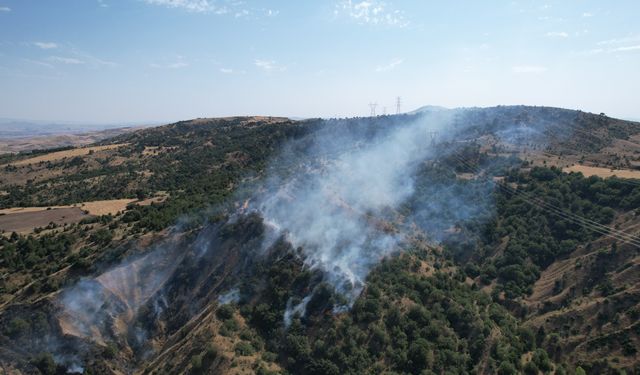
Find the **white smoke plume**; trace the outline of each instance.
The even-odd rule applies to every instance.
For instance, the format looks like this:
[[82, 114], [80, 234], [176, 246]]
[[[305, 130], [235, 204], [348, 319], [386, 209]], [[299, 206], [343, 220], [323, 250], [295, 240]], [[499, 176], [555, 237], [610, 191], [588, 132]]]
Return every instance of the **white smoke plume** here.
[[[414, 180], [416, 172], [426, 160], [437, 156], [430, 134], [438, 133], [438, 141], [450, 139], [454, 113], [441, 111], [424, 116], [407, 116], [331, 121], [317, 121], [307, 135], [285, 145], [281, 154], [272, 161], [263, 189], [256, 192], [248, 210], [260, 213], [266, 226], [262, 247], [254, 249], [257, 256], [282, 236], [299, 250], [306, 267], [322, 273], [324, 280], [347, 301], [333, 309], [340, 311], [350, 308], [363, 290], [367, 275], [378, 262], [398, 250], [405, 233], [394, 223], [395, 211], [415, 194]], [[103, 344], [109, 339], [101, 334], [106, 331], [122, 334], [142, 306], [151, 300], [155, 315], [159, 316], [171, 302], [165, 300], [162, 290], [185, 254], [178, 244], [177, 235], [172, 235], [170, 239], [144, 256], [116, 267], [91, 280], [85, 280], [63, 292], [58, 301], [62, 308], [59, 314], [63, 332]], [[427, 230], [436, 221], [444, 221], [436, 215], [446, 212], [451, 222], [475, 215], [478, 210], [457, 208], [465, 205], [444, 185], [439, 193], [449, 192], [441, 197], [452, 204], [423, 203], [430, 214], [408, 218]], [[204, 259], [220, 244], [214, 233], [203, 229], [194, 241], [191, 254], [194, 259]], [[284, 316], [286, 324], [296, 315], [303, 316], [314, 292], [299, 299], [291, 298]], [[223, 304], [240, 301], [240, 292], [234, 289], [218, 297], [218, 302]], [[230, 224], [245, 210], [245, 204], [238, 214], [230, 219]]]
[[[396, 250], [398, 242], [403, 238], [402, 233], [378, 220], [390, 210], [394, 210], [414, 193], [413, 176], [417, 167], [434, 152], [428, 133], [433, 131], [443, 135], [448, 121], [429, 121], [417, 116], [410, 123], [390, 124], [371, 135], [339, 126], [328, 126], [312, 136], [312, 140], [299, 141], [305, 149], [302, 155], [292, 155], [289, 149], [285, 157], [299, 159], [298, 173], [272, 176], [265, 192], [259, 197], [255, 208], [274, 231], [280, 232], [295, 247], [301, 247], [306, 267], [323, 271], [327, 282], [347, 299], [347, 305], [336, 308], [351, 307], [363, 289], [366, 277], [373, 266]], [[308, 298], [304, 298], [300, 304], [289, 304], [285, 317], [286, 324], [295, 313], [303, 316]]]

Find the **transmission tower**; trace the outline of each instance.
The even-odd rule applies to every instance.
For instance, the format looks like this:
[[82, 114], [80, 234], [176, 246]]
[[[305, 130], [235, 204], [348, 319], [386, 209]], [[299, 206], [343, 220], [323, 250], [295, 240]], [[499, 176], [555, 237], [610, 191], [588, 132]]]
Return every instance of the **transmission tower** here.
[[370, 115], [371, 117], [375, 117], [376, 115], [376, 111], [377, 103], [369, 103], [370, 108], [371, 110]]
[[385, 116], [387, 115], [387, 108], [388, 107], [384, 106], [382, 111], [382, 115]]
[[429, 135], [430, 141], [431, 146], [435, 146], [438, 134], [438, 132], [436, 131], [430, 131], [426, 133]]
[[398, 96], [396, 100], [396, 114], [398, 114], [398, 116], [401, 112], [401, 97]]

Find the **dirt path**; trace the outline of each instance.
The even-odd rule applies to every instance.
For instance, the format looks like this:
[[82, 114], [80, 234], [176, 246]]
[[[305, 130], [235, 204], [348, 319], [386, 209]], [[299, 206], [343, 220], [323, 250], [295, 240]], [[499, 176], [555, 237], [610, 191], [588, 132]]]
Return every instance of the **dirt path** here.
[[488, 370], [488, 362], [490, 353], [493, 346], [495, 342], [501, 334], [499, 327], [494, 327], [491, 332], [488, 338], [481, 358], [477, 365], [478, 374], [491, 374]]

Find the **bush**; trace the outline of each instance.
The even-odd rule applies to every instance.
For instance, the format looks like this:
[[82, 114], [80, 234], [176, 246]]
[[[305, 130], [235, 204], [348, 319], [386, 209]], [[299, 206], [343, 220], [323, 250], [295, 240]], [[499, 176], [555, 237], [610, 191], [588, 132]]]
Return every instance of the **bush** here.
[[10, 321], [8, 326], [5, 330], [5, 334], [11, 338], [16, 339], [28, 333], [30, 329], [30, 324], [25, 320], [21, 318], [15, 318]]
[[526, 363], [523, 369], [524, 374], [527, 375], [538, 375], [538, 373], [539, 371], [537, 366], [531, 361], [530, 361]]
[[43, 375], [55, 375], [58, 369], [56, 364], [51, 353], [41, 353], [35, 358], [30, 362], [38, 368]]
[[225, 304], [227, 305], [223, 305], [219, 306], [216, 312], [216, 316], [221, 320], [225, 320], [229, 319], [233, 317], [234, 309], [231, 305]]
[[241, 356], [247, 356], [252, 355], [255, 351], [255, 350], [251, 344], [247, 342], [239, 342], [235, 347], [235, 353]]

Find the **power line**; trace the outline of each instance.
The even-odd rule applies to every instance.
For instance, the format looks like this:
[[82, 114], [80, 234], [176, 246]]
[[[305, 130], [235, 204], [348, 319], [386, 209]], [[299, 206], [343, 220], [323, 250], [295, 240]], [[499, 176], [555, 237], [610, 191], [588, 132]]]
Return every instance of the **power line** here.
[[402, 114], [401, 113], [401, 98], [399, 95], [396, 99], [396, 115]]
[[[537, 206], [556, 215], [576, 223], [603, 235], [635, 245], [636, 247], [640, 247], [640, 237], [618, 230], [612, 228], [583, 217], [555, 206], [537, 197], [533, 197], [528, 193], [519, 189], [515, 189], [505, 183], [498, 181], [497, 186], [503, 190], [511, 194], [523, 197], [529, 203]], [[472, 170], [474, 173], [479, 174], [480, 171], [457, 153], [452, 155], [460, 162]]]
[[[640, 242], [637, 237], [621, 231], [616, 231], [611, 228], [584, 218], [578, 215], [566, 211], [536, 197], [533, 197], [529, 194], [521, 190], [513, 188], [506, 184], [497, 181], [497, 186], [504, 191], [513, 195], [523, 197], [526, 202], [535, 205], [544, 210], [561, 217], [599, 233], [634, 245], [640, 247]], [[459, 161], [477, 173], [480, 172], [463, 159], [453, 156]]]
[[368, 104], [371, 110], [370, 115], [371, 117], [375, 117], [376, 115], [376, 108], [378, 104], [373, 102]]
[[[640, 181], [636, 178], [624, 178], [613, 175], [608, 178], [616, 177], [616, 181], [623, 183], [632, 185], [636, 186], [640, 186]], [[578, 153], [578, 155], [583, 154], [583, 151], [570, 147], [565, 146], [567, 145], [562, 145], [562, 148], [571, 151]], [[539, 152], [543, 154], [552, 157], [561, 157], [564, 155], [559, 155], [543, 151]], [[558, 134], [551, 131], [552, 135]], [[594, 142], [590, 140], [586, 141]], [[604, 168], [603, 166], [598, 168]], [[573, 129], [576, 130], [578, 129]], [[584, 133], [587, 134], [589, 133]], [[615, 168], [610, 168], [613, 169]]]
[[429, 136], [430, 140], [430, 144], [431, 146], [435, 146], [436, 145], [437, 135], [438, 137], [438, 132], [436, 131], [428, 131], [427, 133]]

